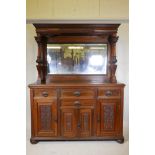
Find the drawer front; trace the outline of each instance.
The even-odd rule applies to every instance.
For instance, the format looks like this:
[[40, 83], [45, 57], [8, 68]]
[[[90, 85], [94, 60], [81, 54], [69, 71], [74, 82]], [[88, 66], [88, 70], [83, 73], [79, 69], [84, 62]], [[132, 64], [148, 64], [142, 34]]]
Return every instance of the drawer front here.
[[36, 98], [40, 97], [38, 98], [57, 98], [57, 91], [54, 89], [35, 89], [34, 92], [34, 97]]
[[98, 97], [101, 98], [106, 98], [104, 99], [113, 98], [120, 98], [121, 96], [121, 90], [117, 88], [99, 88], [98, 91]]
[[62, 89], [61, 92], [61, 98], [87, 98], [94, 99], [95, 97], [95, 90], [93, 89]]
[[72, 99], [69, 100], [65, 99], [66, 100], [61, 100], [61, 106], [77, 106], [75, 107], [82, 106], [94, 106], [96, 101], [97, 100], [72, 100], [74, 99], [70, 100]]

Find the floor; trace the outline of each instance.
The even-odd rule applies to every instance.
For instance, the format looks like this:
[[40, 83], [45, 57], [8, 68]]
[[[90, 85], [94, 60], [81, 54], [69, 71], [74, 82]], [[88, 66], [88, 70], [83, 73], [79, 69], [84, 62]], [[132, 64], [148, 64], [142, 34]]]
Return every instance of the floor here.
[[128, 155], [129, 153], [128, 131], [128, 127], [124, 127], [124, 132], [125, 142], [122, 144], [120, 144], [114, 141], [82, 141], [74, 142], [76, 141], [66, 142], [67, 141], [61, 142], [39, 142], [38, 144], [34, 144], [32, 145], [29, 141], [30, 133], [31, 132], [27, 131], [27, 155]]

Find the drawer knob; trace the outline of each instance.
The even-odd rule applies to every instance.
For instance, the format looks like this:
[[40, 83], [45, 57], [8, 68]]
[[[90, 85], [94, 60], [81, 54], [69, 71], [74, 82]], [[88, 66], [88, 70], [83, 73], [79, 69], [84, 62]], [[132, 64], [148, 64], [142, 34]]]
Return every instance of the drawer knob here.
[[48, 96], [48, 92], [42, 92], [42, 96], [47, 97]]
[[80, 106], [80, 104], [81, 106], [80, 101], [75, 101], [74, 104], [76, 106]]
[[112, 95], [112, 91], [108, 90], [109, 91], [106, 91], [105, 95], [107, 96], [111, 96]]
[[78, 97], [78, 95], [79, 97], [81, 93], [79, 91], [75, 91], [73, 94]]
[[81, 126], [80, 121], [79, 123], [78, 121], [77, 128], [79, 128], [80, 130]]
[[98, 114], [97, 118], [97, 122], [100, 122], [100, 115]]

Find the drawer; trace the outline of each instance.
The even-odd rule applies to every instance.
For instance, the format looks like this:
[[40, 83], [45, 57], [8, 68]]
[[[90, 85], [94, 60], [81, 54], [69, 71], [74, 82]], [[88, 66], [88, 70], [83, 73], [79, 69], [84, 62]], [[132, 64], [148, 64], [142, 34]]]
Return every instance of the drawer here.
[[95, 90], [93, 89], [62, 89], [61, 92], [61, 98], [85, 98], [83, 99], [89, 98], [94, 99], [95, 97]]
[[48, 98], [52, 98], [50, 97], [55, 98], [57, 97], [57, 91], [54, 89], [35, 89], [34, 92], [34, 97]]
[[61, 106], [91, 106], [95, 105], [96, 101], [97, 100], [70, 100], [72, 99], [68, 100], [66, 98], [65, 100], [61, 100]]
[[101, 98], [107, 98], [105, 99], [110, 98], [120, 98], [121, 94], [121, 93], [120, 89], [116, 88], [99, 88], [98, 91], [98, 97]]

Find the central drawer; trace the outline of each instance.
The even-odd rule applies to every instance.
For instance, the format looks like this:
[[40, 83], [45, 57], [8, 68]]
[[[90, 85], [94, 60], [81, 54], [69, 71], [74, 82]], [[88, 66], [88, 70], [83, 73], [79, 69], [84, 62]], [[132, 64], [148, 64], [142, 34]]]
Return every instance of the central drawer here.
[[87, 99], [86, 100], [84, 99], [79, 100], [71, 99], [63, 99], [65, 100], [61, 100], [61, 106], [94, 106], [96, 102], [96, 100], [90, 99], [91, 100]]
[[79, 99], [83, 99], [81, 98], [86, 99], [94, 99], [95, 97], [95, 90], [93, 89], [61, 89], [61, 98], [68, 98]]

